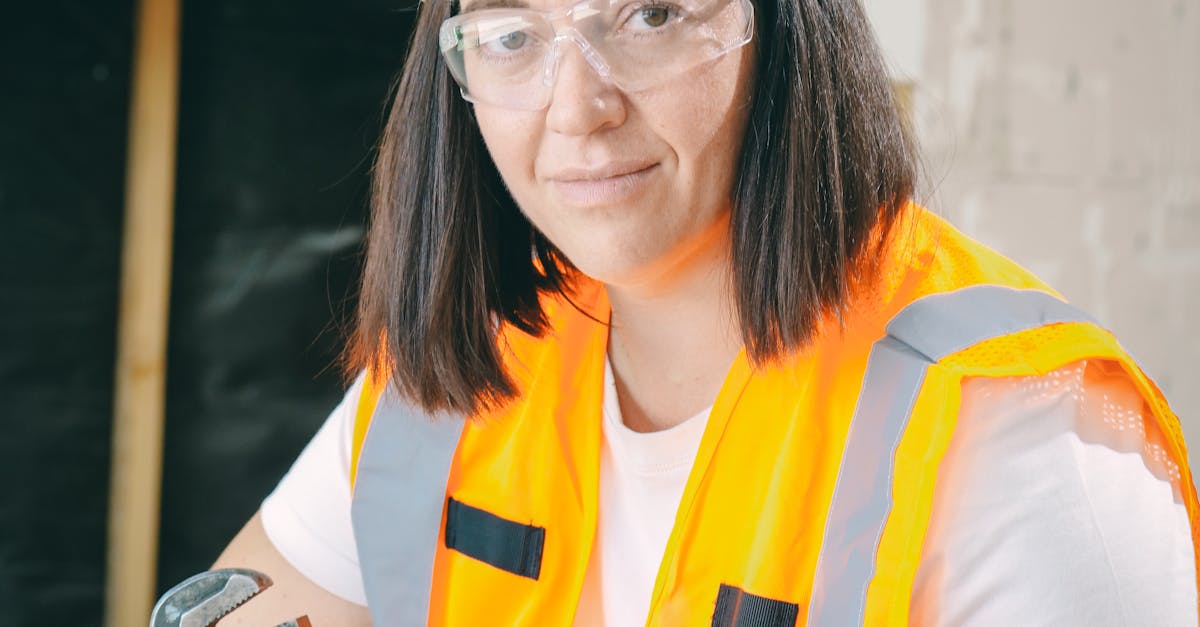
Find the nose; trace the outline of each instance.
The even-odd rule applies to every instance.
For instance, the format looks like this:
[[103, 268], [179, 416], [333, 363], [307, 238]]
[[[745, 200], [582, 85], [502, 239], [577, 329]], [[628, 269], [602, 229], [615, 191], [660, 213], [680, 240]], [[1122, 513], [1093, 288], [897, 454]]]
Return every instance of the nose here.
[[585, 135], [606, 128], [616, 128], [625, 121], [626, 111], [623, 94], [612, 82], [599, 75], [586, 59], [578, 43], [568, 39], [559, 42], [556, 75], [546, 116], [547, 127], [557, 133], [576, 136]]

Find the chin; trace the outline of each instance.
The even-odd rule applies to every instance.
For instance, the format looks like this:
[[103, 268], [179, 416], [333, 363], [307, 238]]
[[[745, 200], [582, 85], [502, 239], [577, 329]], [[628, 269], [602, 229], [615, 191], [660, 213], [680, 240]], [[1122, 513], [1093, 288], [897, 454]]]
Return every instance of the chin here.
[[659, 285], [661, 280], [673, 274], [673, 270], [678, 270], [672, 262], [673, 256], [663, 250], [663, 254], [632, 257], [588, 259], [581, 264], [575, 265], [583, 274], [594, 280], [609, 286], [621, 288], [641, 289]]
[[620, 284], [629, 281], [631, 277], [636, 276], [643, 266], [626, 259], [597, 258], [585, 255], [578, 259], [570, 258], [573, 265], [584, 275], [591, 279], [607, 285], [612, 284]]
[[620, 254], [620, 247], [604, 247], [590, 247], [585, 250], [565, 250], [560, 248], [575, 268], [588, 277], [604, 284], [622, 284], [634, 281], [639, 276], [645, 274], [647, 269], [654, 266], [657, 256], [643, 252], [639, 254]]

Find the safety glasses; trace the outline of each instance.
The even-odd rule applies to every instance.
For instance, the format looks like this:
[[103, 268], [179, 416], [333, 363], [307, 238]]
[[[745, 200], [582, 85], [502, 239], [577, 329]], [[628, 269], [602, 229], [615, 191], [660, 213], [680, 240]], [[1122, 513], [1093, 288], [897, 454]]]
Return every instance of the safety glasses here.
[[574, 43], [597, 74], [627, 92], [636, 92], [657, 85], [750, 42], [753, 32], [753, 8], [749, 0], [587, 0], [550, 12], [526, 8], [496, 7], [497, 1], [481, 0], [477, 9], [467, 2], [466, 12], [445, 20], [439, 31], [440, 50], [465, 99], [511, 109], [540, 110], [549, 104], [564, 44]]

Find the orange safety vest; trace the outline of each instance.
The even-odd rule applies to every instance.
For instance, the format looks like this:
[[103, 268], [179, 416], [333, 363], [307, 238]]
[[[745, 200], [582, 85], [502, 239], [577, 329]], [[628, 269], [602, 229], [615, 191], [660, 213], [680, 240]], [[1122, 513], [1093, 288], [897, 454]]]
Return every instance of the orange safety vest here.
[[[937, 217], [916, 206], [897, 230], [876, 284], [860, 292], [840, 325], [830, 325], [810, 345], [780, 364], [754, 370], [740, 354], [716, 397], [655, 582], [647, 625], [786, 626], [907, 625], [911, 592], [929, 519], [940, 462], [956, 427], [963, 378], [1042, 375], [1082, 359], [1105, 361], [1124, 369], [1151, 409], [1155, 426], [1164, 434], [1173, 475], [1181, 484], [1196, 546], [1200, 545], [1200, 513], [1179, 424], [1157, 387], [1105, 331], [1016, 264], [968, 238]], [[545, 303], [552, 330], [541, 339], [506, 330], [507, 366], [522, 388], [519, 399], [486, 416], [434, 418], [368, 379], [358, 407], [352, 452], [353, 518], [367, 600], [376, 625], [571, 625], [596, 532], [602, 390], [607, 328], [563, 301]], [[572, 298], [579, 307], [605, 323], [609, 309], [602, 286], [585, 285]]]

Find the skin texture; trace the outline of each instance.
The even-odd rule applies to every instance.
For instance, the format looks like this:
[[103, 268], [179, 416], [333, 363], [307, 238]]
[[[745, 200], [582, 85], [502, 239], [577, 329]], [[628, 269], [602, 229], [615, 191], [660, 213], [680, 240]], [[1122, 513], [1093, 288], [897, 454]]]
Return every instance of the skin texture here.
[[[745, 46], [650, 89], [627, 94], [599, 76], [572, 42], [563, 42], [551, 102], [543, 111], [511, 110], [484, 104], [475, 105], [475, 116], [489, 151], [511, 194], [530, 221], [584, 273], [606, 285], [613, 310], [609, 350], [626, 425], [638, 431], [665, 430], [710, 405], [742, 343], [733, 311], [729, 266], [729, 217], [736, 162], [746, 124], [753, 65], [753, 46]], [[646, 167], [632, 179], [599, 182], [625, 191], [596, 198], [585, 185], [563, 184], [563, 180], [592, 177]]]

